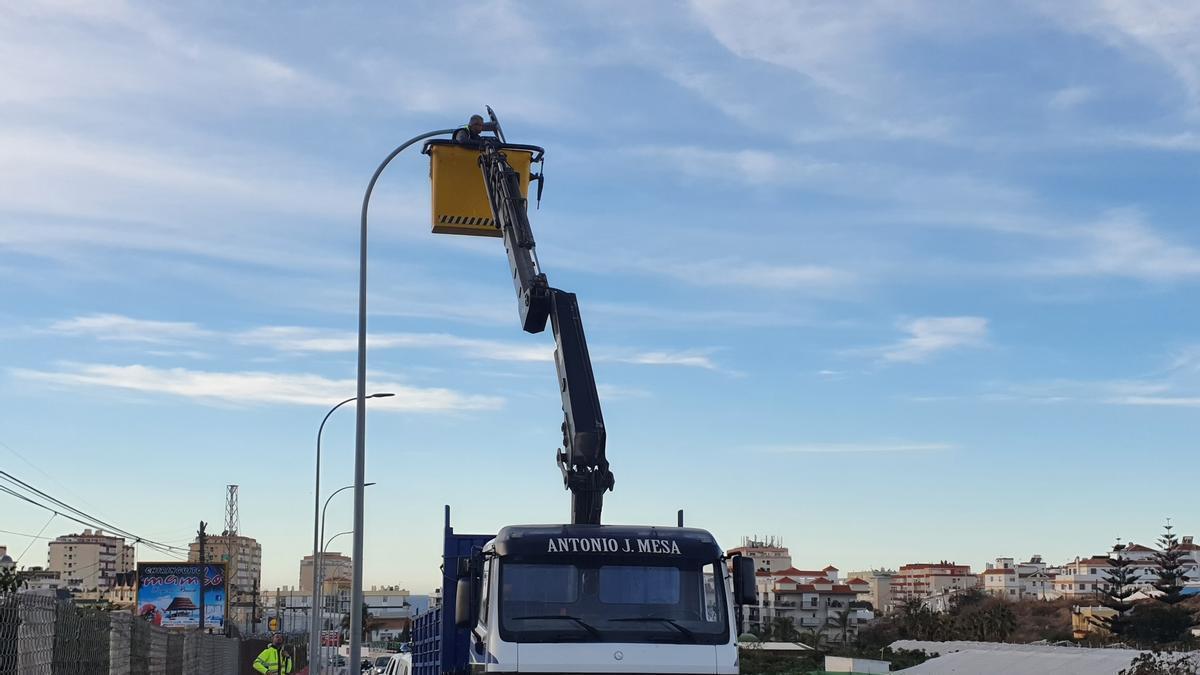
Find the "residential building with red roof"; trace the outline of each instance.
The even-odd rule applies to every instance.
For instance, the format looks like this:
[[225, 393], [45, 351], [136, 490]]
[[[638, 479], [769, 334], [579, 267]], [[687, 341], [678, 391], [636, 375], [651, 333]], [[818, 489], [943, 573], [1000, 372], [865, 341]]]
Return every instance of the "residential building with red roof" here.
[[850, 603], [857, 601], [860, 594], [869, 592], [869, 585], [864, 579], [856, 579], [851, 582], [842, 580], [837, 567], [830, 565], [818, 570], [800, 569], [792, 566], [790, 551], [775, 539], [744, 538], [741, 546], [727, 551], [728, 556], [741, 555], [751, 557], [755, 563], [759, 604], [743, 608], [748, 628], [761, 632], [770, 629], [776, 619], [790, 619], [798, 631], [813, 630], [824, 631], [831, 639], [840, 640], [844, 634], [842, 628], [832, 626], [839, 619], [838, 612], [845, 612], [845, 632], [848, 640], [857, 635], [858, 626], [871, 615], [850, 607]]
[[912, 600], [920, 600], [936, 612], [948, 609], [950, 600], [953, 596], [977, 587], [978, 577], [971, 572], [969, 565], [962, 565], [949, 561], [941, 561], [936, 563], [912, 563], [901, 566], [899, 570], [891, 579], [891, 590], [894, 604]]
[[851, 571], [846, 575], [851, 579], [847, 583], [854, 586], [856, 581], [866, 584], [868, 591], [859, 594], [859, 600], [869, 602], [877, 612], [889, 612], [894, 605], [891, 592], [891, 579], [896, 574], [896, 570], [886, 569], [871, 569], [873, 570]]
[[1033, 555], [1029, 562], [1015, 563], [1014, 558], [1008, 557], [997, 558], [994, 563], [980, 573], [980, 585], [985, 592], [991, 595], [1011, 600], [1036, 599], [1053, 599], [1061, 596], [1054, 588], [1054, 578], [1047, 570], [1047, 566], [1040, 555]]
[[756, 570], [771, 573], [790, 568], [792, 564], [789, 550], [782, 545], [782, 540], [772, 537], [762, 539], [755, 537], [743, 537], [742, 545], [727, 551], [728, 556], [740, 555], [752, 558]]

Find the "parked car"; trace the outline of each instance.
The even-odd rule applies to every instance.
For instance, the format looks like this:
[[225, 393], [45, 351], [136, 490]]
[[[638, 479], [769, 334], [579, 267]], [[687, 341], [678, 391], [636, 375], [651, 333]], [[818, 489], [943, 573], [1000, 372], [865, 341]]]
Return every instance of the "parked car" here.
[[403, 653], [390, 655], [387, 665], [383, 672], [383, 675], [410, 675], [412, 670], [411, 658], [411, 654]]

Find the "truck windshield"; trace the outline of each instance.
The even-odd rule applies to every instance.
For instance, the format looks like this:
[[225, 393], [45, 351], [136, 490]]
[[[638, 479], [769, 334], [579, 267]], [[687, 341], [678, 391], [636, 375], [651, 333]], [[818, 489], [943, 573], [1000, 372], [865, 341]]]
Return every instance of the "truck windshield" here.
[[501, 638], [511, 642], [641, 642], [695, 644], [723, 644], [729, 640], [728, 616], [725, 602], [724, 585], [718, 562], [682, 561], [671, 564], [622, 564], [608, 560], [579, 558], [570, 562], [501, 561], [498, 595]]

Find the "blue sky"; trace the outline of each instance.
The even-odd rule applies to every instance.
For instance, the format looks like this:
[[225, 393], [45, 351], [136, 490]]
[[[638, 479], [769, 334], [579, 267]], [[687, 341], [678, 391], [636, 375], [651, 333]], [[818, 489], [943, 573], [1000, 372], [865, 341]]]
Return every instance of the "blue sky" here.
[[[297, 584], [298, 559], [310, 550], [314, 435], [327, 408], [354, 393], [358, 207], [376, 163], [410, 135], [458, 124], [490, 103], [512, 140], [547, 147], [545, 199], [531, 219], [551, 283], [579, 294], [604, 407], [617, 490], [606, 499], [608, 523], [673, 522], [676, 508], [731, 547], [749, 533], [781, 535], [799, 566], [857, 568], [943, 558], [979, 565], [993, 556], [1042, 554], [1054, 562], [1104, 550], [1116, 536], [1148, 542], [1166, 517], [1194, 533], [1195, 418], [1200, 404], [1200, 327], [1194, 305], [1200, 273], [1196, 183], [1200, 144], [1200, 11], [1192, 2], [1078, 2], [440, 3], [19, 3], [0, 14], [0, 468], [136, 533], [183, 545], [202, 518], [220, 529], [225, 483], [241, 484], [241, 530], [263, 542], [266, 586]], [[366, 583], [436, 586], [442, 503], [451, 503], [461, 531], [568, 518], [568, 499], [553, 461], [560, 419], [549, 337], [521, 333], [501, 242], [429, 234], [427, 158], [410, 151], [386, 171], [371, 208], [370, 388], [400, 395], [370, 403]], [[78, 528], [6, 496], [0, 539], [18, 553], [31, 539]], [[326, 487], [352, 481], [353, 410], [347, 405], [325, 427]], [[330, 506], [330, 534], [350, 527], [348, 491]], [[40, 539], [21, 564], [44, 564]]]

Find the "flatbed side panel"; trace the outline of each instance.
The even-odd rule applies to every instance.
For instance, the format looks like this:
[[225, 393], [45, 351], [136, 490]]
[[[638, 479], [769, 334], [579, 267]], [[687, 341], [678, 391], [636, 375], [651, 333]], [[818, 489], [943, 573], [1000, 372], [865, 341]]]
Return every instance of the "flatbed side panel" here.
[[413, 675], [437, 675], [467, 673], [469, 669], [470, 634], [468, 629], [458, 629], [454, 622], [459, 560], [469, 558], [473, 552], [480, 549], [496, 535], [455, 534], [448, 523], [445, 530], [442, 571], [442, 606], [430, 610], [415, 618], [413, 632]]

